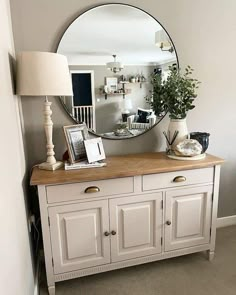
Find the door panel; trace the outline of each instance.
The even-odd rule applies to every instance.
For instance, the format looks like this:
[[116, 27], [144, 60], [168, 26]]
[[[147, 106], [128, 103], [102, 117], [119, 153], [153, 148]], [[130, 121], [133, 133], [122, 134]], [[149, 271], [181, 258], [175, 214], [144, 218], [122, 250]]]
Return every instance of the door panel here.
[[[81, 216], [67, 217], [64, 218], [66, 237], [68, 254], [68, 258], [70, 259], [82, 257], [87, 257], [92, 255], [96, 255], [100, 249], [98, 249], [100, 245], [98, 245], [98, 241], [94, 238], [96, 235], [96, 228], [97, 220], [96, 215], [98, 214], [97, 210], [89, 214], [85, 214]], [[82, 239], [75, 238], [75, 232], [77, 237], [87, 237]]]
[[148, 194], [140, 196], [128, 197], [114, 199], [109, 201], [110, 207], [110, 226], [111, 232], [115, 231], [116, 235], [111, 235], [111, 248], [112, 262], [120, 261], [133, 258], [159, 253], [161, 252], [162, 222], [162, 193], [156, 193], [154, 194]]
[[165, 251], [167, 251], [209, 243], [210, 237], [210, 221], [212, 186], [203, 186], [205, 187], [192, 188], [170, 191], [166, 193], [166, 199], [165, 232]]
[[54, 264], [54, 270], [55, 274], [71, 271], [87, 267], [110, 263], [110, 239], [104, 235], [104, 231], [109, 231], [108, 208], [108, 201], [104, 200], [101, 201], [87, 202], [85, 203], [53, 207], [49, 208], [50, 226], [52, 245]]
[[191, 219], [188, 223], [184, 218], [177, 218], [176, 231], [176, 237], [179, 238], [183, 238], [187, 236], [196, 235], [197, 235], [201, 234], [202, 224], [203, 219], [204, 219], [202, 207], [204, 199], [203, 201], [202, 195], [195, 195], [194, 197], [190, 198], [188, 197], [181, 200], [176, 199], [176, 211], [178, 216], [188, 216], [189, 212], [191, 212]]
[[[132, 208], [127, 208], [121, 209], [121, 212], [123, 216], [123, 233], [124, 237], [123, 241], [124, 245], [123, 244], [124, 248], [136, 247], [138, 245], [140, 246], [150, 244], [151, 240], [151, 236], [150, 232], [151, 230], [152, 224], [150, 224], [150, 220], [153, 220], [153, 212], [150, 212], [150, 204], [146, 204], [148, 205], [140, 206], [137, 205], [137, 207], [133, 206]], [[135, 231], [133, 229], [134, 224], [142, 224], [142, 228], [139, 229], [139, 234], [137, 235]]]

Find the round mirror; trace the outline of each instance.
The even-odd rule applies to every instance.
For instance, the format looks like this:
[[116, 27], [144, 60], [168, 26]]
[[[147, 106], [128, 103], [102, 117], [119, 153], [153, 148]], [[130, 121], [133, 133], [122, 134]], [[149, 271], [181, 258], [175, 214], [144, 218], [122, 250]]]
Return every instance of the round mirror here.
[[94, 8], [87, 11], [74, 20], [64, 33], [58, 47], [57, 52], [67, 56], [73, 84], [73, 97], [61, 97], [61, 101], [66, 111], [76, 123], [85, 122], [91, 132], [102, 137], [112, 139], [125, 139], [140, 135], [156, 125], [162, 118], [155, 115], [150, 106], [152, 87], [152, 75], [161, 75], [164, 80], [168, 74], [168, 67], [178, 63], [175, 48], [169, 36], [161, 25], [151, 16], [145, 12], [135, 7], [123, 4], [106, 4]]

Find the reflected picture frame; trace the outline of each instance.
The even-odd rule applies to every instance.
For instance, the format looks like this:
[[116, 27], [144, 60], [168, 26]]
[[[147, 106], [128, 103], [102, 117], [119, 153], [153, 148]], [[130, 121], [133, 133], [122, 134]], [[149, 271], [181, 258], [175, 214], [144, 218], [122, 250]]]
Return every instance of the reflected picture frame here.
[[88, 129], [85, 123], [84, 123], [79, 124], [66, 126], [63, 126], [64, 133], [68, 150], [69, 160], [71, 164], [73, 164], [84, 160], [87, 159], [86, 151], [85, 148], [84, 144], [84, 140], [87, 140], [89, 137]]
[[107, 93], [113, 93], [117, 92], [118, 88], [118, 78], [116, 77], [106, 77], [105, 80], [105, 85], [107, 88]]

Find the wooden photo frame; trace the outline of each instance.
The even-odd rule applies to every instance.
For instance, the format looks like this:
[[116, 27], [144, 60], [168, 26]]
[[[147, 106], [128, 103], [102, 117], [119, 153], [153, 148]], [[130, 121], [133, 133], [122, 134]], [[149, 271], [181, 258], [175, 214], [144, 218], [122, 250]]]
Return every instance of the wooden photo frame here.
[[96, 138], [85, 140], [84, 143], [88, 162], [91, 163], [102, 160], [106, 158], [105, 155], [104, 149], [101, 137], [97, 138]]
[[82, 123], [82, 124], [63, 126], [67, 147], [68, 149], [69, 159], [72, 164], [78, 162], [87, 158], [86, 152], [84, 144], [84, 140], [88, 139], [89, 138], [88, 129], [85, 123]]

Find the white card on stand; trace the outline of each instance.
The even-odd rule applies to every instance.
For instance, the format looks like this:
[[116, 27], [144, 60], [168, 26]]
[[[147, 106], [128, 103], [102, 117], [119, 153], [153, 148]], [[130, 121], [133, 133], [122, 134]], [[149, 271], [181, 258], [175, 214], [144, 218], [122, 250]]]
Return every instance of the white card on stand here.
[[104, 149], [101, 137], [97, 138], [85, 140], [84, 141], [85, 149], [86, 151], [88, 162], [91, 163], [102, 160], [106, 158], [105, 155]]

